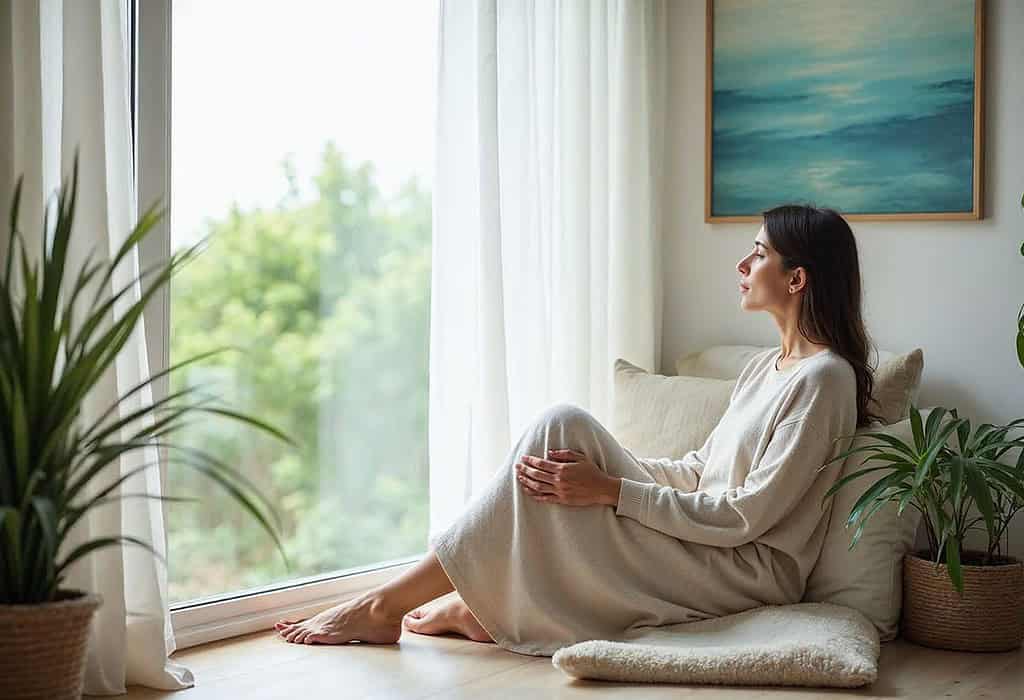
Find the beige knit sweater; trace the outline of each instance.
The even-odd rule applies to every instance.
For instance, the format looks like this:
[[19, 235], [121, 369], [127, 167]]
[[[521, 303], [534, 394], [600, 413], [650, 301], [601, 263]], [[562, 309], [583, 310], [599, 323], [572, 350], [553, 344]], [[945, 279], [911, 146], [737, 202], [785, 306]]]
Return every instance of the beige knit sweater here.
[[750, 360], [739, 377], [725, 413], [702, 447], [677, 459], [640, 459], [654, 478], [655, 484], [623, 479], [616, 513], [679, 539], [726, 548], [757, 541], [789, 559], [805, 580], [820, 553], [825, 533], [829, 503], [823, 511], [821, 498], [838, 476], [842, 461], [836, 461], [820, 473], [817, 469], [840, 450], [848, 449], [850, 441], [833, 442], [836, 437], [851, 435], [856, 428], [856, 382], [852, 365], [831, 350], [824, 350], [779, 371], [775, 365], [782, 351], [775, 347]]

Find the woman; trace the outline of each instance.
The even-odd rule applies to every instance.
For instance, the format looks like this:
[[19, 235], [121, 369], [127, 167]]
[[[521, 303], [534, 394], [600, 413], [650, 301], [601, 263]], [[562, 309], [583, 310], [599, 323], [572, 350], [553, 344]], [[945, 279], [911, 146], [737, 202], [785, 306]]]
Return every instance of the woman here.
[[[280, 636], [295, 643], [397, 642], [403, 627], [424, 634], [453, 632], [523, 654], [550, 655], [559, 648], [585, 639], [626, 639], [648, 627], [717, 617], [756, 607], [799, 602], [822, 544], [830, 512], [821, 508], [824, 492], [836, 481], [842, 462], [818, 468], [847, 446], [835, 444], [874, 417], [867, 412], [873, 377], [866, 361], [869, 343], [861, 316], [860, 273], [855, 239], [846, 221], [833, 210], [784, 205], [766, 212], [749, 254], [737, 263], [742, 309], [769, 311], [778, 325], [781, 345], [753, 356], [739, 375], [727, 410], [702, 447], [679, 458], [635, 458], [587, 411], [566, 403], [549, 408], [524, 432], [487, 488], [473, 500], [457, 521], [431, 541], [432, 551], [412, 569], [373, 590], [304, 621], [276, 623]], [[439, 605], [416, 607], [451, 592]]]

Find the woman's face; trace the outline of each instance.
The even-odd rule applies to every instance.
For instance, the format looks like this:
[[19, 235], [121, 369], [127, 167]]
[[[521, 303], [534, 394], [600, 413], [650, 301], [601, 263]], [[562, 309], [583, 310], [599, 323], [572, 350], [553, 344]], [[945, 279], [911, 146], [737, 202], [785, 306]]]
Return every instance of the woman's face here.
[[736, 264], [736, 268], [740, 275], [739, 286], [741, 308], [748, 311], [775, 309], [783, 310], [790, 299], [789, 287], [792, 271], [785, 271], [778, 253], [771, 247], [763, 224], [755, 237], [750, 253]]

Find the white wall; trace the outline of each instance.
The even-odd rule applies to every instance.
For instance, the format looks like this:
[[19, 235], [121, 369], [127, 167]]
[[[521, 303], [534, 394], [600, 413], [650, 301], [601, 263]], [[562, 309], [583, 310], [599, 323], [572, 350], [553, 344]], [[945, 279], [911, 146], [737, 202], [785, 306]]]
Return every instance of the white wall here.
[[[1024, 187], [1024, 81], [1018, 73], [1024, 62], [1024, 3], [1017, 0], [988, 0], [985, 32], [984, 219], [977, 221], [921, 222], [852, 222], [860, 253], [866, 325], [877, 347], [897, 352], [922, 347], [925, 365], [919, 404], [954, 407], [974, 422], [1004, 423], [1024, 415], [1024, 369], [1016, 362], [1015, 341], [1017, 312], [1024, 299], [1024, 259], [1018, 252], [1024, 237], [1024, 211], [1019, 204]], [[704, 222], [705, 44], [705, 0], [677, 0], [669, 4], [669, 74], [664, 277], [666, 294], [661, 373], [674, 374], [674, 362], [681, 354], [718, 344], [778, 345], [778, 329], [768, 314], [740, 310], [735, 263], [747, 253], [760, 224], [708, 224]], [[1024, 557], [1024, 511], [1015, 519], [1010, 538], [1010, 553]]]

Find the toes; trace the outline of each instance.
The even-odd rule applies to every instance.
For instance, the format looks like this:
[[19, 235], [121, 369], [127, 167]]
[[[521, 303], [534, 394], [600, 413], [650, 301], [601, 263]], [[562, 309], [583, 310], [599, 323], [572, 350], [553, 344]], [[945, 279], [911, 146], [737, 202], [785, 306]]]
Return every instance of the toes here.
[[294, 629], [302, 620], [285, 620], [283, 619], [275, 623], [275, 629], [283, 636]]
[[286, 639], [290, 642], [294, 642], [299, 635], [303, 633], [305, 629], [301, 627], [296, 627], [291, 630], [285, 635]]
[[317, 634], [312, 632], [312, 631], [302, 639], [302, 643], [309, 645], [317, 643], [334, 643], [328, 635], [324, 634]]
[[419, 616], [414, 616], [410, 617], [411, 613], [403, 619], [404, 623], [408, 629], [415, 632], [426, 633], [434, 632], [438, 626], [435, 624], [438, 617], [435, 610], [427, 610], [429, 611], [419, 613]]
[[312, 630], [303, 629], [305, 630], [300, 631], [298, 635], [294, 639], [294, 643], [300, 644], [304, 642], [306, 638], [310, 636]]

